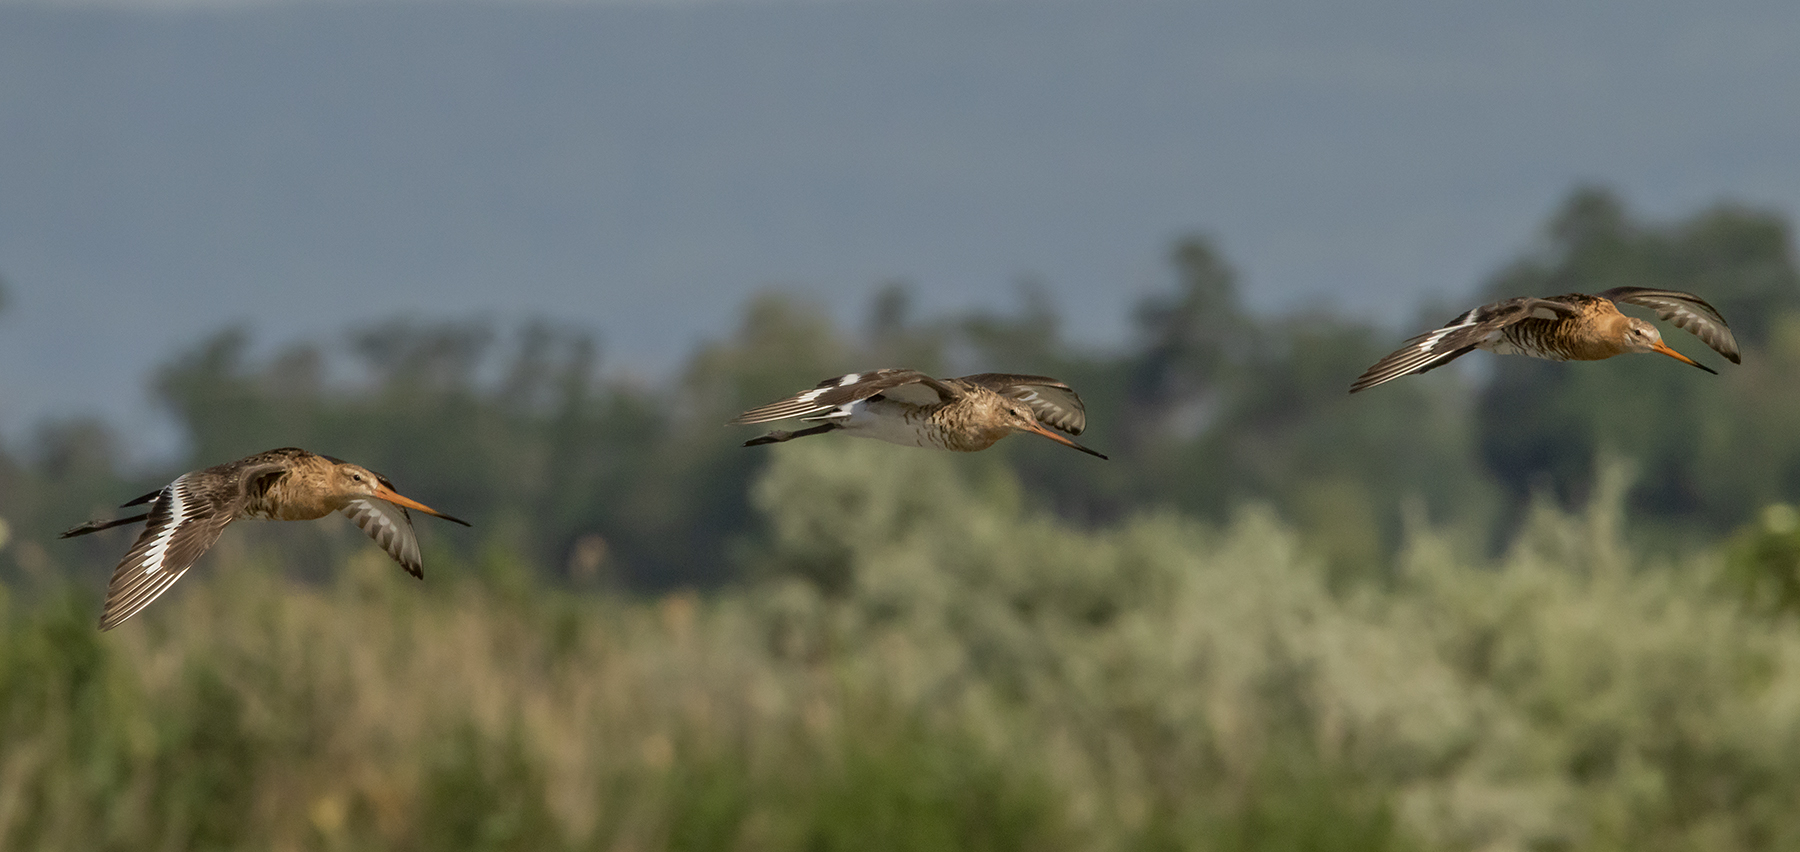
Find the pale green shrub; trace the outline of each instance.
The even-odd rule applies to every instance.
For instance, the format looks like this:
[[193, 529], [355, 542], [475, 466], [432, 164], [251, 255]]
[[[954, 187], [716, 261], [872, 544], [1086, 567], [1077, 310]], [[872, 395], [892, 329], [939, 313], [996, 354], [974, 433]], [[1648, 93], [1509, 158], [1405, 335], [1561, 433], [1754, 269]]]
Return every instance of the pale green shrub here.
[[433, 555], [431, 582], [416, 585], [370, 549], [349, 560], [328, 589], [272, 578], [248, 535], [125, 628], [101, 636], [91, 627], [96, 590], [0, 608], [0, 847], [10, 849], [617, 849], [1776, 850], [1800, 846], [1800, 637], [1791, 621], [1740, 605], [1711, 554], [1648, 556], [1627, 545], [1617, 476], [1583, 515], [1539, 510], [1503, 559], [1476, 556], [1453, 537], [1416, 525], [1389, 584], [1333, 587], [1300, 538], [1268, 509], [1248, 505], [1217, 529], [1164, 513], [1090, 531], [1048, 517], [993, 460], [823, 439], [780, 447], [754, 494], [768, 533], [745, 547], [762, 579], [737, 591], [648, 602], [545, 590], [496, 556], [475, 565]]

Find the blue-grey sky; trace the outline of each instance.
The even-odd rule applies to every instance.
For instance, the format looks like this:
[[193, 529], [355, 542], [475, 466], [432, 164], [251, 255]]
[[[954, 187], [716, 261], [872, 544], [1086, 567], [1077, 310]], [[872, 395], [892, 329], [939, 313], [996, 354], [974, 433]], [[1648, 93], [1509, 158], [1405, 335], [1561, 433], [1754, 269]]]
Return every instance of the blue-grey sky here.
[[773, 285], [812, 294], [848, 318], [883, 281], [911, 281], [926, 312], [1007, 306], [1022, 275], [1045, 282], [1065, 312], [1070, 336], [1097, 347], [1122, 343], [1133, 303], [1168, 283], [1163, 257], [1172, 237], [1197, 230], [1217, 237], [1258, 310], [1279, 312], [1313, 300], [1399, 327], [1427, 300], [1459, 302], [1501, 263], [1532, 246], [1538, 226], [1578, 181], [1611, 185], [1641, 214], [1673, 218], [1726, 198], [1793, 214], [1800, 202], [1800, 5], [1781, 0], [1604, 3], [1273, 0], [851, 0], [807, 2], [231, 2], [227, 0], [0, 0], [0, 271], [13, 295], [0, 320], [0, 437], [17, 445], [42, 418], [98, 413], [126, 427], [141, 453], [167, 449], [173, 437], [143, 390], [151, 368], [210, 332], [241, 322], [268, 347], [293, 339], [341, 340], [344, 331], [401, 314], [426, 319], [551, 317], [599, 331], [610, 368], [652, 378], [671, 370], [698, 339], [727, 332], [747, 295]]

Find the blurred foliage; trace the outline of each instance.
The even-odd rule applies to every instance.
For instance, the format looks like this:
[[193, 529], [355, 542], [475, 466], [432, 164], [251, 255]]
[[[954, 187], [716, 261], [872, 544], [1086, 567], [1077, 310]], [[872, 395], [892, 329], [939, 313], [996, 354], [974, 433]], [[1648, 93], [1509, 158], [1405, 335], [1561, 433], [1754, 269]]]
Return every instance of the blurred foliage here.
[[91, 590], [0, 604], [0, 839], [5, 849], [584, 850], [616, 849], [1023, 850], [1780, 850], [1800, 842], [1792, 812], [1800, 779], [1800, 622], [1753, 613], [1715, 582], [1722, 564], [1709, 555], [1650, 560], [1623, 542], [1625, 478], [1613, 468], [1578, 515], [1539, 502], [1507, 554], [1490, 560], [1453, 531], [1411, 521], [1388, 589], [1335, 592], [1301, 536], [1266, 507], [1247, 505], [1217, 526], [1161, 511], [1082, 531], [1029, 504], [1019, 478], [944, 454], [901, 453], [869, 442], [821, 441], [784, 446], [751, 488], [764, 536], [752, 555], [764, 579], [728, 593], [641, 599], [536, 585], [499, 593], [475, 574], [419, 586], [399, 578], [379, 552], [357, 552], [330, 585], [290, 583], [256, 553], [232, 558], [230, 571], [190, 580], [116, 633], [96, 634]]
[[1738, 531], [1728, 543], [1729, 585], [1735, 586], [1752, 608], [1764, 612], [1800, 614], [1800, 511], [1790, 504], [1778, 503], [1766, 506], [1757, 522]]

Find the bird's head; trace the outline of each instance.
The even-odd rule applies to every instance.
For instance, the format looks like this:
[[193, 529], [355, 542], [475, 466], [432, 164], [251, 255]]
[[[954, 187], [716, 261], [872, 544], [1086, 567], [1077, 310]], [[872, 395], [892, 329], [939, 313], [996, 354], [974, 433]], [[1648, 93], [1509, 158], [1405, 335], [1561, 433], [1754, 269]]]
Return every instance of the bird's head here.
[[336, 462], [328, 475], [332, 490], [348, 495], [375, 496], [383, 489], [385, 484], [382, 477], [359, 465], [346, 462]]
[[1634, 317], [1626, 317], [1626, 333], [1623, 340], [1626, 352], [1654, 352], [1663, 354], [1711, 373], [1716, 372], [1669, 347], [1663, 340], [1659, 330], [1656, 326], [1645, 320]]
[[392, 504], [419, 511], [464, 525], [468, 523], [447, 515], [397, 492], [386, 478], [359, 465], [347, 462], [337, 461], [330, 472], [332, 490], [347, 497], [358, 496], [374, 497]]
[[1010, 431], [1032, 433], [1048, 438], [1056, 442], [1091, 455], [1106, 459], [1106, 456], [1086, 447], [1040, 423], [1029, 405], [1009, 397], [1001, 397], [1000, 410], [1004, 424]]

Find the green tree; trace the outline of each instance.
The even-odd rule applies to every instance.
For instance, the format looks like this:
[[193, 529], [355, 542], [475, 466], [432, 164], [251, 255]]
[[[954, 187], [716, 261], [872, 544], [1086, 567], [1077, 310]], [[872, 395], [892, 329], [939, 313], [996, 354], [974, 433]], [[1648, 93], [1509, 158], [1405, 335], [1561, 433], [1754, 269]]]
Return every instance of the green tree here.
[[1244, 310], [1237, 291], [1236, 274], [1210, 239], [1193, 235], [1177, 241], [1169, 256], [1175, 275], [1175, 293], [1146, 298], [1134, 312], [1141, 342], [1130, 367], [1131, 410], [1134, 423], [1133, 443], [1154, 440], [1156, 435], [1191, 437], [1206, 427], [1209, 404], [1229, 388], [1233, 366], [1242, 362], [1257, 343], [1257, 327]]

